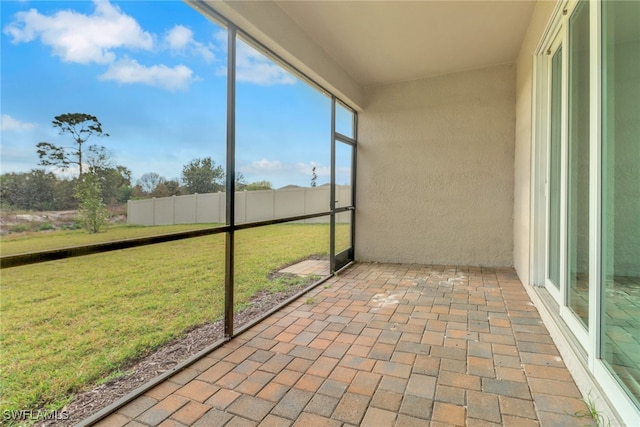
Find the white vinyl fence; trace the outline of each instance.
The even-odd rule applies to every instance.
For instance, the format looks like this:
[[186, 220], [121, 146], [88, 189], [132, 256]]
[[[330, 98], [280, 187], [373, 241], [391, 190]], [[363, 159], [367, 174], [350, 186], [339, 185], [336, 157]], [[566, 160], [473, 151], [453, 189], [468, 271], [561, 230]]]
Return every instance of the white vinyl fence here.
[[[220, 192], [128, 201], [127, 210], [127, 223], [138, 225], [162, 225], [204, 223], [225, 223], [226, 201], [225, 192]], [[274, 190], [240, 191], [235, 193], [236, 223], [243, 223], [325, 212], [330, 210], [330, 186], [311, 188], [298, 187]], [[336, 186], [336, 207], [350, 206], [351, 186]], [[304, 220], [304, 223], [329, 223], [329, 217], [322, 217]], [[336, 222], [349, 223], [349, 212], [336, 215]]]

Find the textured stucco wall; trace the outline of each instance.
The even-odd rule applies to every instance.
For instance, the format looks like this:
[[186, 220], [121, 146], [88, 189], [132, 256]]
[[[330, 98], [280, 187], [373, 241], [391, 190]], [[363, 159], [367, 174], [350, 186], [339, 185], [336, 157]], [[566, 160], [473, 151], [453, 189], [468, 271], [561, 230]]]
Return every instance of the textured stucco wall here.
[[365, 88], [365, 111], [359, 114], [358, 180], [356, 238], [356, 259], [370, 261], [498, 266], [511, 266], [513, 262], [513, 197], [515, 113], [515, 67], [510, 64], [401, 83]]
[[514, 229], [513, 233], [514, 243], [513, 263], [520, 279], [525, 284], [530, 284], [530, 250], [532, 221], [531, 220], [531, 173], [533, 124], [534, 54], [556, 4], [551, 1], [539, 1], [536, 5], [526, 34], [522, 44], [516, 66], [517, 70], [516, 85], [516, 119], [514, 181]]

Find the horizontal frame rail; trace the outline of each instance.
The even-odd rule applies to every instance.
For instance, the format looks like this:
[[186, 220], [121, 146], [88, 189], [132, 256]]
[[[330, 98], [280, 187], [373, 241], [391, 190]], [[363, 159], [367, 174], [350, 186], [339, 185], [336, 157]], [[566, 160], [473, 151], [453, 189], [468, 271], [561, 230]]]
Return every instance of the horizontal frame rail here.
[[0, 269], [57, 260], [100, 253], [148, 245], [204, 236], [226, 232], [228, 227], [222, 226], [220, 227], [208, 228], [143, 237], [126, 239], [108, 242], [104, 242], [86, 245], [54, 249], [35, 252], [10, 255], [0, 257]]
[[[268, 225], [272, 225], [326, 216], [330, 216], [330, 211], [318, 213], [240, 224], [233, 226], [223, 226], [144, 237], [136, 238], [78, 246], [4, 256], [0, 257], [0, 269], [8, 268], [57, 260], [106, 252], [180, 240], [229, 232], [232, 228], [238, 230], [248, 229]], [[350, 206], [336, 209], [335, 213], [350, 210]]]

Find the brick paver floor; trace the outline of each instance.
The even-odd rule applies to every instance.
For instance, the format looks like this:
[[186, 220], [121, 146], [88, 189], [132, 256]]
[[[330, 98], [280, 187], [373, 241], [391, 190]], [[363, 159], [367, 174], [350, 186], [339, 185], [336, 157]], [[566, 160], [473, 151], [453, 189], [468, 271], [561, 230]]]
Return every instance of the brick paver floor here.
[[588, 418], [575, 416], [587, 409], [582, 397], [525, 290], [512, 269], [501, 269], [359, 263], [323, 284], [101, 421], [100, 426], [342, 426], [546, 426], [591, 425]]

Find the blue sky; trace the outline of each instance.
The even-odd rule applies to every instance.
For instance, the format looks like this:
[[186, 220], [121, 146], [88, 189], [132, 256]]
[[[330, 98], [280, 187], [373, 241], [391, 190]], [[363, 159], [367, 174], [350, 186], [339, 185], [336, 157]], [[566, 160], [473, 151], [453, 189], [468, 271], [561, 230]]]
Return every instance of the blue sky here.
[[[226, 31], [180, 1], [2, 1], [1, 7], [1, 166], [2, 172], [21, 172], [40, 167], [34, 145], [42, 141], [69, 146], [69, 136], [59, 135], [50, 123], [58, 114], [79, 112], [97, 116], [110, 137], [88, 141], [107, 147], [115, 163], [132, 169], [134, 180], [147, 172], [156, 172], [168, 179], [179, 178], [184, 164], [195, 158], [211, 156], [217, 164], [224, 165], [226, 129]], [[330, 100], [245, 44], [237, 46], [237, 168], [250, 181], [269, 180], [276, 188], [290, 184], [309, 186], [313, 165], [319, 175], [318, 184], [329, 182]], [[339, 167], [338, 184], [346, 183], [346, 167]], [[347, 165], [346, 152], [338, 162]]]

